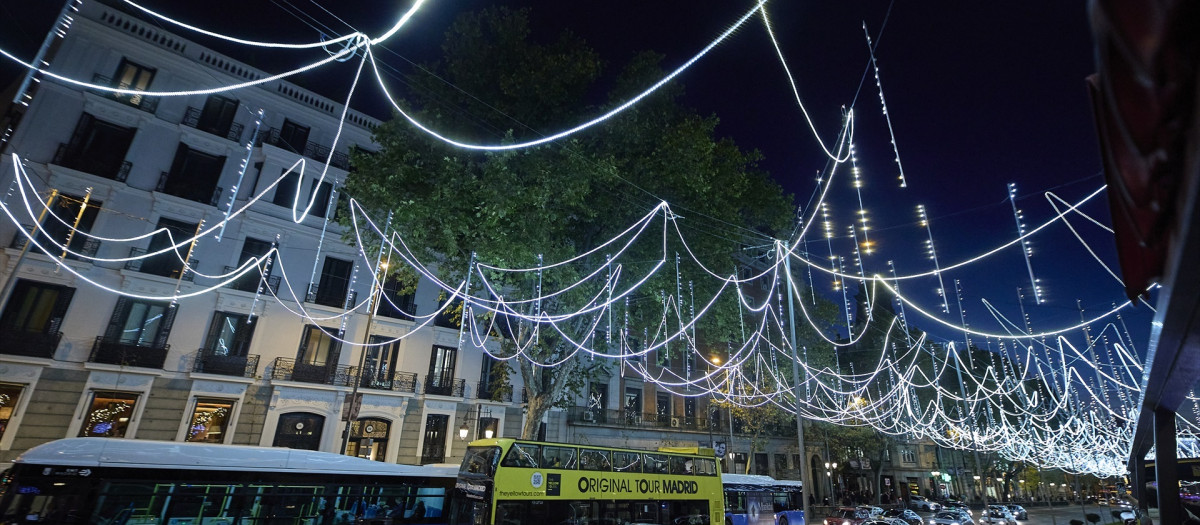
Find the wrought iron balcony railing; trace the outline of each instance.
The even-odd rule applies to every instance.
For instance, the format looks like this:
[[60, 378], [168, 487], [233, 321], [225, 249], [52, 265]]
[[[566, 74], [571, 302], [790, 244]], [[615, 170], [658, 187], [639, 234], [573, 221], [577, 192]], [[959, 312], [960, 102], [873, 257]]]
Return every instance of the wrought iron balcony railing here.
[[[100, 96], [128, 105], [149, 113], [155, 113], [159, 102], [159, 97], [153, 97], [142, 95], [138, 95], [122, 94], [99, 90], [93, 91]], [[133, 86], [123, 83], [116, 83], [109, 77], [99, 74], [95, 74], [91, 83], [104, 86], [123, 89], [129, 89]]]
[[241, 356], [235, 356], [218, 354], [210, 349], [200, 349], [197, 354], [193, 369], [196, 372], [229, 376], [255, 378], [260, 359], [260, 355], [252, 354]]
[[[72, 241], [71, 251], [89, 257], [94, 257], [98, 251], [102, 241], [92, 238], [84, 238], [77, 234], [78, 238]], [[17, 249], [23, 249], [29, 239], [21, 231], [17, 231], [9, 245], [10, 248]], [[31, 226], [22, 223], [19, 227], [26, 232], [31, 231]], [[79, 259], [76, 255], [68, 253], [66, 257], [73, 260]], [[54, 248], [51, 246], [44, 246], [48, 248]], [[54, 255], [62, 254], [61, 251]]]
[[481, 381], [477, 383], [475, 394], [477, 399], [507, 402], [513, 402], [513, 390], [511, 384], [507, 383], [501, 383], [498, 381]]
[[353, 290], [344, 293], [331, 286], [327, 287], [321, 287], [318, 281], [309, 285], [305, 300], [307, 302], [333, 307], [350, 308], [354, 306], [357, 302], [357, 291]]
[[416, 393], [418, 377], [416, 373], [406, 372], [396, 372], [389, 375], [387, 371], [379, 371], [366, 370], [359, 376], [360, 382], [360, 388], [383, 390], [388, 390], [400, 392]]
[[10, 329], [2, 329], [0, 333], [0, 354], [52, 359], [62, 336], [62, 332], [53, 332], [49, 333]]
[[[256, 269], [252, 269], [245, 274], [231, 282], [226, 286], [236, 290], [253, 293], [258, 293], [263, 280], [261, 272]], [[278, 293], [280, 282], [280, 276], [271, 275], [266, 278], [266, 285], [272, 294]], [[225, 266], [223, 272], [227, 274], [234, 271], [237, 267], [233, 266]], [[268, 289], [261, 290], [265, 293]]]
[[717, 421], [698, 416], [672, 415], [623, 410], [614, 410], [579, 406], [568, 408], [568, 423], [576, 425], [597, 425], [613, 427], [653, 429], [669, 429], [681, 431], [698, 431], [721, 430], [717, 428], [709, 428]]
[[158, 347], [141, 345], [108, 340], [101, 336], [96, 338], [88, 362], [156, 369], [162, 369], [170, 346], [169, 344]]
[[350, 170], [349, 154], [335, 151], [330, 157], [330, 147], [313, 141], [308, 141], [302, 146], [298, 144], [291, 144], [283, 140], [279, 128], [271, 128], [259, 135], [259, 145], [267, 144], [296, 153], [308, 158], [322, 162], [328, 160], [332, 166], [345, 170]]
[[271, 379], [322, 384], [337, 386], [352, 386], [353, 379], [356, 375], [357, 368], [345, 365], [325, 364], [313, 364], [298, 362], [294, 359], [280, 357], [275, 359], [270, 375]]
[[203, 113], [203, 109], [196, 107], [188, 107], [181, 123], [186, 126], [200, 130], [218, 136], [222, 137], [230, 141], [239, 142], [244, 129], [244, 125], [236, 122], [232, 122], [224, 129], [204, 127], [199, 126]]
[[168, 252], [149, 258], [136, 258], [149, 253], [147, 249], [131, 247], [129, 257], [135, 258], [126, 262], [124, 269], [172, 278], [179, 278], [181, 270], [183, 274], [183, 281], [193, 282], [195, 274], [191, 268], [195, 268], [198, 264], [198, 260], [193, 258], [188, 260], [188, 269], [184, 270], [183, 265], [173, 253]]
[[465, 397], [466, 379], [455, 379], [449, 380], [437, 378], [433, 376], [427, 376], [425, 381], [423, 393], [427, 395], [436, 395], [454, 397]]
[[217, 207], [221, 200], [221, 196], [224, 190], [219, 186], [215, 187], [211, 196], [204, 195], [190, 194], [177, 188], [170, 187], [169, 182], [172, 177], [179, 177], [180, 175], [164, 171], [160, 175], [155, 191], [169, 194], [174, 196], [215, 207]]
[[60, 143], [52, 160], [53, 164], [113, 180], [117, 182], [125, 182], [133, 165], [130, 161], [123, 161], [119, 164], [112, 164], [105, 162], [99, 162], [96, 158], [72, 152], [71, 144]]

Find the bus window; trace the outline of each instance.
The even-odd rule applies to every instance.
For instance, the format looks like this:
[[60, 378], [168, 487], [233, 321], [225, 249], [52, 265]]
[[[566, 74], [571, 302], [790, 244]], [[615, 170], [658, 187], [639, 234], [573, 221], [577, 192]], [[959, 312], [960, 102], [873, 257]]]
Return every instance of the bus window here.
[[705, 476], [716, 476], [718, 472], [715, 459], [699, 458], [694, 460], [693, 470], [695, 474]]
[[641, 464], [641, 455], [636, 452], [627, 452], [615, 451], [611, 454], [613, 470], [617, 472], [639, 473], [642, 471]]
[[575, 449], [567, 447], [544, 446], [543, 449], [543, 460], [541, 464], [544, 468], [575, 469]]
[[539, 468], [540, 447], [538, 445], [514, 443], [501, 464], [507, 467], [514, 467]]
[[519, 501], [504, 501], [498, 503], [496, 507], [495, 518], [495, 525], [521, 525], [526, 522], [525, 517], [525, 502]]
[[647, 453], [642, 456], [644, 456], [644, 472], [654, 474], [664, 474], [668, 473], [668, 462], [666, 454], [659, 454]]
[[593, 449], [582, 449], [579, 454], [579, 466], [581, 470], [602, 471], [612, 471], [612, 466], [609, 457], [609, 451]]
[[478, 474], [490, 477], [494, 475], [496, 464], [500, 451], [499, 447], [492, 446], [490, 447], [468, 447], [463, 460], [460, 470], [460, 474]]
[[689, 458], [678, 456], [669, 456], [668, 458], [669, 474], [682, 475], [692, 474], [693, 460]]

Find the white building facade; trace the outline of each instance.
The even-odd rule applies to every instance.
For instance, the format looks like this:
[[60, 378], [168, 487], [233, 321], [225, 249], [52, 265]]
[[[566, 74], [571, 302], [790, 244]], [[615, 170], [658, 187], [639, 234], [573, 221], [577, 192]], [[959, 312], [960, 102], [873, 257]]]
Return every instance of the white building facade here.
[[[425, 463], [456, 461], [465, 446], [458, 429], [467, 425], [469, 441], [489, 430], [505, 435], [520, 432], [522, 413], [509, 392], [522, 392], [519, 384], [498, 394], [486, 352], [461, 342], [458, 328], [442, 322], [419, 329], [410, 314], [436, 311], [439, 291], [423, 282], [415, 294], [401, 295], [391, 282], [381, 290], [399, 309], [385, 301], [370, 324], [370, 341], [397, 341], [368, 349], [336, 340], [365, 341], [372, 266], [341, 238], [344, 230], [330, 220], [352, 147], [372, 148], [370, 130], [378, 121], [355, 111], [348, 112], [338, 144], [333, 142], [344, 106], [283, 80], [216, 95], [152, 98], [93, 91], [41, 78], [6, 145], [2, 184], [9, 189], [15, 175], [10, 154], [19, 154], [29, 175], [59, 217], [0, 223], [0, 273], [11, 289], [0, 318], [0, 464], [38, 443], [65, 437], [98, 436], [283, 446], [348, 453], [388, 462]], [[269, 75], [99, 2], [85, 2], [68, 33], [47, 57], [53, 72], [98, 84], [164, 91], [233, 84]], [[228, 224], [218, 239], [212, 234], [161, 255], [134, 260], [94, 261], [78, 256], [50, 257], [34, 248], [21, 256], [27, 240], [17, 227], [69, 244], [72, 251], [104, 259], [126, 259], [153, 253], [224, 219], [231, 204], [236, 210], [264, 191], [264, 198]], [[275, 247], [280, 249], [263, 279], [257, 270], [212, 292], [186, 297], [221, 280], [214, 278]], [[314, 194], [316, 203], [301, 224], [291, 218], [297, 189], [302, 200]], [[278, 177], [302, 158], [308, 164], [302, 176]], [[10, 192], [6, 204], [21, 211], [21, 197]], [[122, 296], [111, 290], [152, 298], [184, 297], [176, 301]], [[317, 181], [326, 159], [331, 161], [325, 181]], [[148, 235], [132, 243], [107, 240]], [[147, 233], [165, 227], [174, 237]], [[344, 321], [335, 317], [358, 306]]]

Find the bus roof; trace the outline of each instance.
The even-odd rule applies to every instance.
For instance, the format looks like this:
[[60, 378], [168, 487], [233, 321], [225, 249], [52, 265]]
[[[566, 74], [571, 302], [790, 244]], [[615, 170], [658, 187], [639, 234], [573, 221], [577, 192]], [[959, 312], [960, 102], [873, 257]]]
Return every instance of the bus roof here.
[[730, 474], [722, 474], [722, 482], [727, 488], [731, 488], [743, 490], [760, 490], [766, 488], [770, 488], [776, 491], [785, 492], [797, 492], [802, 490], [802, 482], [794, 480], [777, 480], [769, 476], [763, 475], [741, 474], [732, 473]]
[[616, 447], [609, 446], [538, 441], [512, 438], [498, 438], [480, 439], [470, 442], [468, 446], [491, 446], [510, 447], [514, 443], [563, 447], [607, 450], [614, 451], [625, 451], [643, 453], [659, 453], [697, 457], [708, 459], [715, 459], [710, 449], [691, 447], [661, 447], [657, 450]]
[[112, 438], [67, 438], [46, 443], [27, 450], [14, 460], [14, 464], [71, 466], [76, 467], [109, 467], [274, 472], [339, 473], [368, 475], [417, 476], [421, 477], [452, 478], [457, 476], [457, 467], [401, 465], [324, 452], [271, 447], [244, 446]]

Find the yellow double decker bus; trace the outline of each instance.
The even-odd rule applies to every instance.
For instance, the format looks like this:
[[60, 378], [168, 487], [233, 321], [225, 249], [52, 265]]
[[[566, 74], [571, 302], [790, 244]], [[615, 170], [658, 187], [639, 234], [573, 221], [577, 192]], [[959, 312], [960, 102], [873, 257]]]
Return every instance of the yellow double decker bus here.
[[723, 488], [717, 462], [713, 455], [666, 451], [649, 451], [552, 443], [499, 438], [474, 441], [468, 447], [457, 478], [455, 506], [451, 521], [460, 525], [724, 525]]

